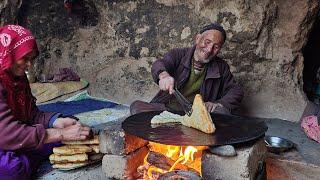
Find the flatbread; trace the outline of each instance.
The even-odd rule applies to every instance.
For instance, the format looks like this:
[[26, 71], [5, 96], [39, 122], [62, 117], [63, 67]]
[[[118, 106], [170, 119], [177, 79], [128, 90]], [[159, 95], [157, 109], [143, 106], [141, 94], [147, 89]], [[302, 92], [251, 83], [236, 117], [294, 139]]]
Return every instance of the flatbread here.
[[53, 153], [59, 155], [68, 155], [81, 154], [89, 152], [92, 152], [92, 148], [86, 145], [63, 145], [65, 146], [58, 147], [54, 147], [53, 149]]
[[98, 135], [95, 135], [93, 139], [85, 140], [68, 141], [62, 141], [63, 144], [77, 145], [81, 145], [85, 144], [83, 145], [95, 144], [99, 144], [99, 140]]
[[192, 110], [193, 110], [191, 116], [186, 115], [183, 117], [183, 121], [181, 123], [186, 126], [194, 128], [206, 133], [212, 133], [215, 131], [215, 127], [212, 120], [209, 112], [208, 112], [206, 107], [204, 103], [200, 94], [197, 94], [194, 99]]
[[183, 118], [184, 117], [177, 114], [174, 114], [170, 112], [166, 111], [164, 111], [158, 115], [154, 116], [151, 121], [151, 124], [155, 124], [172, 123], [181, 123], [181, 122]]
[[94, 153], [100, 153], [100, 149], [99, 145], [89, 145], [89, 147], [91, 147]]
[[81, 162], [77, 163], [67, 163], [53, 164], [53, 166], [51, 167], [61, 170], [70, 170], [75, 169], [81, 167], [82, 167], [89, 164], [89, 162]]
[[84, 162], [88, 161], [88, 156], [87, 154], [83, 154], [67, 155], [63, 155], [51, 154], [49, 157], [50, 162], [53, 164], [59, 163], [57, 164], [66, 163], [74, 162], [78, 163], [80, 162]]
[[180, 123], [185, 126], [191, 127], [206, 133], [212, 133], [215, 131], [215, 127], [211, 118], [210, 114], [207, 110], [200, 94], [197, 94], [194, 99], [193, 105], [192, 108], [192, 113], [190, 117], [188, 115], [182, 116], [165, 111], [156, 116], [152, 117], [151, 124], [175, 123]]

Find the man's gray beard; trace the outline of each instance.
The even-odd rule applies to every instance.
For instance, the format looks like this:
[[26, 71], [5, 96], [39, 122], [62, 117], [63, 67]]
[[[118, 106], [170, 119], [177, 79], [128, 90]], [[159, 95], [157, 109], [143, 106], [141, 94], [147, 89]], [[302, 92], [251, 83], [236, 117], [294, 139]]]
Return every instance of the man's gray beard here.
[[208, 58], [201, 61], [203, 64], [209, 63], [214, 57], [215, 56], [209, 56]]
[[[209, 63], [215, 56], [212, 55], [207, 58], [203, 60], [198, 60], [198, 62], [205, 64]], [[197, 50], [195, 51], [201, 51], [199, 50], [195, 49]]]

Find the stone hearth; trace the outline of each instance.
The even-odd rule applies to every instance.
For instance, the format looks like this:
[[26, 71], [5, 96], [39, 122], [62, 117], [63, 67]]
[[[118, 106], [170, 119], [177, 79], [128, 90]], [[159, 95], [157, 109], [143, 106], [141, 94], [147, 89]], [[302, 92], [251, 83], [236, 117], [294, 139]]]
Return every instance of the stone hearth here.
[[[147, 142], [134, 136], [128, 135], [121, 129], [121, 122], [117, 122], [106, 126], [105, 130], [100, 135], [100, 147], [103, 153], [105, 153], [102, 163], [102, 170], [108, 179], [136, 179], [137, 172], [136, 171], [139, 166], [143, 164], [144, 159], [148, 153]], [[235, 179], [250, 180], [255, 178], [259, 165], [263, 163], [266, 153], [265, 143], [261, 139], [255, 142], [242, 146], [236, 147], [237, 156], [233, 157], [223, 157], [212, 154], [207, 150], [204, 151], [202, 155], [202, 175], [205, 180], [220, 179]]]

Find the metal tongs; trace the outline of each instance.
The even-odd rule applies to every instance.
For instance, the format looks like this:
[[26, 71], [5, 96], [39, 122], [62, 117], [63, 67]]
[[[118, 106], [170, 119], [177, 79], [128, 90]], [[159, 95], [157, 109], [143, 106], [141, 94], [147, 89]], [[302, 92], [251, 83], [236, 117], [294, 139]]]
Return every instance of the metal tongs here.
[[189, 116], [191, 116], [192, 112], [192, 105], [189, 100], [184, 97], [178, 90], [175, 86], [174, 91], [173, 95], [176, 97], [176, 98], [179, 103], [182, 107], [183, 111]]

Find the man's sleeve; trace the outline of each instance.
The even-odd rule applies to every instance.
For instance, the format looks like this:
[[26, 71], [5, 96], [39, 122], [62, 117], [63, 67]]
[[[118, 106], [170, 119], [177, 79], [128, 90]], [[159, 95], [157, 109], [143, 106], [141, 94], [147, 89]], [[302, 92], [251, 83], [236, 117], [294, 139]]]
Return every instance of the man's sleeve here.
[[236, 83], [232, 74], [230, 71], [229, 67], [230, 66], [226, 65], [223, 76], [222, 77], [222, 95], [221, 99], [217, 100], [216, 102], [221, 104], [225, 107], [230, 110], [230, 111], [235, 109], [238, 108], [243, 98], [244, 94], [242, 87]]
[[37, 124], [31, 125], [23, 124], [15, 119], [14, 118], [11, 110], [7, 104], [5, 99], [3, 95], [4, 91], [3, 87], [0, 84], [0, 135], [1, 139], [0, 144], [0, 149], [6, 150], [29, 149], [39, 149], [44, 143], [46, 132], [45, 128], [43, 124]]
[[152, 76], [155, 82], [158, 84], [159, 80], [159, 74], [164, 71], [166, 71], [172, 76], [174, 76], [174, 71], [178, 66], [181, 60], [182, 56], [182, 50], [180, 49], [172, 49], [172, 50], [165, 54], [163, 58], [157, 59], [153, 64], [151, 70]]

